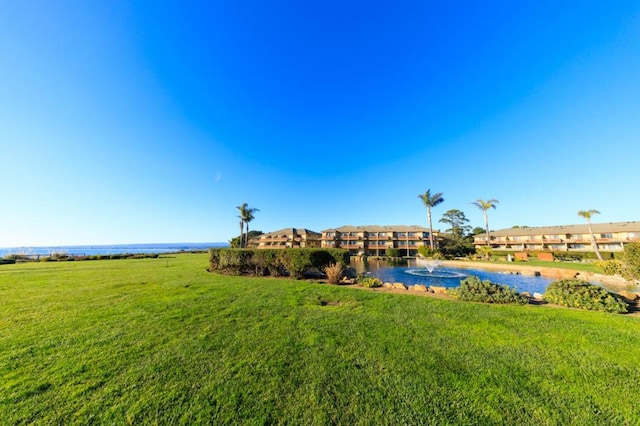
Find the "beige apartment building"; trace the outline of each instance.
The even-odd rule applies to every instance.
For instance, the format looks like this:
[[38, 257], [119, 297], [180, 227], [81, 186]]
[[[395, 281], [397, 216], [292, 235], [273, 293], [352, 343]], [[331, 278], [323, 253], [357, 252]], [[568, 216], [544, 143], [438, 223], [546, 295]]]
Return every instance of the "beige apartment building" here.
[[[589, 229], [587, 224], [558, 226], [517, 228], [503, 229], [490, 232], [490, 246], [496, 250], [509, 250], [518, 251], [537, 250], [560, 251], [593, 251]], [[591, 224], [599, 250], [604, 251], [623, 251], [625, 243], [634, 242], [640, 242], [640, 222], [599, 223]], [[474, 236], [474, 243], [475, 247], [487, 245], [487, 235], [484, 233]]]
[[[421, 226], [407, 226], [403, 225], [387, 226], [369, 225], [371, 226], [344, 226], [337, 228], [333, 228], [322, 231], [321, 243], [323, 248], [340, 248], [348, 250], [353, 255], [360, 255], [381, 256], [385, 255], [385, 251], [390, 248], [399, 249], [402, 255], [416, 256], [419, 247], [424, 245], [429, 246], [429, 229]], [[437, 247], [438, 235], [434, 231], [434, 237]]]
[[249, 248], [268, 249], [303, 248], [317, 248], [321, 247], [321, 234], [307, 229], [289, 228], [284, 229], [261, 235], [249, 241]]

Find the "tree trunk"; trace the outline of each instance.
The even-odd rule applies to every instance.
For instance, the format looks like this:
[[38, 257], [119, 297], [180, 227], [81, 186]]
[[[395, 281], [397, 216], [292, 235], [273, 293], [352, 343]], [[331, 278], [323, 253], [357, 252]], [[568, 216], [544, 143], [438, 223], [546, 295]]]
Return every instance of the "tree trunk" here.
[[434, 243], [432, 225], [432, 220], [431, 216], [430, 207], [427, 207], [428, 219], [429, 229], [430, 249], [433, 250], [434, 250]]
[[244, 224], [242, 220], [240, 222], [240, 227], [241, 231], [240, 236], [240, 248], [243, 248], [244, 232]]
[[602, 261], [603, 259], [598, 247], [595, 237], [593, 233], [592, 228], [590, 221], [588, 221], [588, 228], [590, 233], [591, 243], [592, 246], [594, 250], [599, 261]]
[[490, 234], [488, 222], [488, 217], [485, 209], [484, 213], [484, 217], [486, 230], [487, 236], [487, 244], [490, 248], [491, 245], [490, 240]]

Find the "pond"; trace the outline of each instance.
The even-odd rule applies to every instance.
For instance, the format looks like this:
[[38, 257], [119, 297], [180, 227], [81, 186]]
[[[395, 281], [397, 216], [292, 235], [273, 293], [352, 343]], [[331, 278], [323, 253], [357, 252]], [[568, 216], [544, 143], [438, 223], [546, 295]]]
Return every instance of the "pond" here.
[[490, 271], [475, 269], [443, 267], [439, 265], [429, 265], [417, 264], [411, 259], [408, 264], [398, 266], [381, 260], [373, 260], [366, 262], [359, 260], [352, 260], [351, 265], [359, 272], [366, 272], [378, 278], [384, 282], [401, 282], [409, 286], [417, 284], [423, 284], [429, 286], [438, 286], [451, 288], [460, 286], [460, 281], [471, 275], [475, 275], [482, 280], [489, 280], [495, 283], [509, 286], [520, 292], [539, 293], [544, 293], [545, 289], [554, 279], [537, 276], [526, 276], [515, 273]]

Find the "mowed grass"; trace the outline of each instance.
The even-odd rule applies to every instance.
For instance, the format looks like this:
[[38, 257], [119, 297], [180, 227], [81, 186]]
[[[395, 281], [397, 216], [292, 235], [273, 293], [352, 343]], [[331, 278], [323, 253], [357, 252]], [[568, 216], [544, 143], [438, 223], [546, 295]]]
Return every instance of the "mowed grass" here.
[[265, 424], [638, 424], [640, 320], [636, 317], [536, 306], [496, 306], [369, 291], [284, 279], [229, 277], [206, 273], [207, 256], [198, 254], [154, 259], [0, 265], [0, 424]]

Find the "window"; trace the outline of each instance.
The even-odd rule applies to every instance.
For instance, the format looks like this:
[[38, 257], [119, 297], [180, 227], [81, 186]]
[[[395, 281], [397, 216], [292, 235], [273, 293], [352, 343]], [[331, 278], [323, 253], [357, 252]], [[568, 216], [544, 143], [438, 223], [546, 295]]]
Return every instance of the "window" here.
[[613, 237], [612, 233], [604, 233], [600, 234], [601, 239], [602, 238], [606, 238], [608, 239], [613, 238]]
[[408, 235], [410, 237], [415, 237], [416, 235], [416, 233], [414, 232], [409, 232]]
[[407, 236], [406, 232], [399, 232], [398, 234], [397, 232], [397, 237], [405, 237]]

